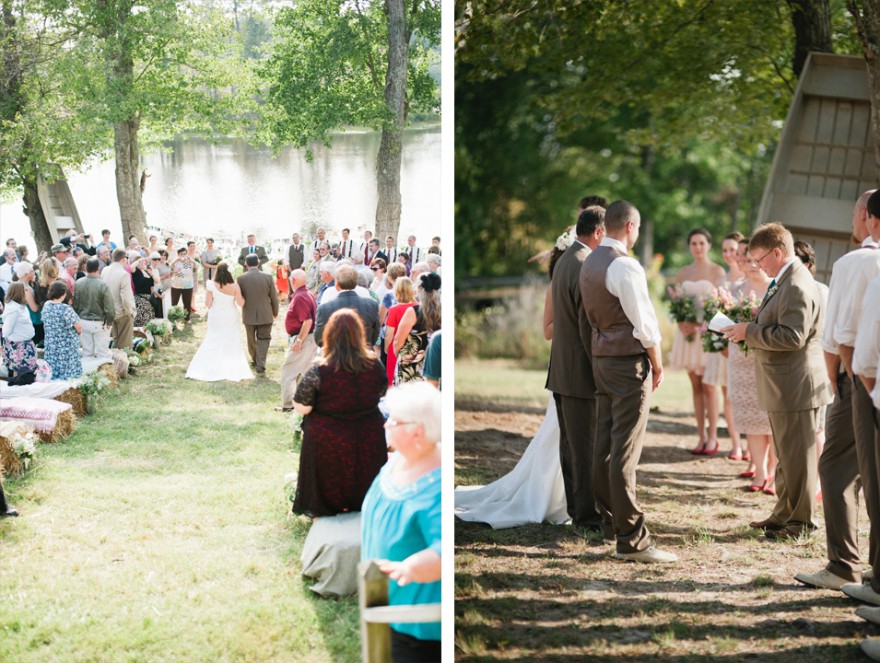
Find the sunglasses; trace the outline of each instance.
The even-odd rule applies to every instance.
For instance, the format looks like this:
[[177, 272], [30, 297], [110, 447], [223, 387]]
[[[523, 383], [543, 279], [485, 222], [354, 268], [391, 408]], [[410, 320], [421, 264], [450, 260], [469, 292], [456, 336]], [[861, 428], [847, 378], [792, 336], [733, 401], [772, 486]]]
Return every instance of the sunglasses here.
[[375, 267], [370, 267], [371, 271], [381, 271], [381, 268]]

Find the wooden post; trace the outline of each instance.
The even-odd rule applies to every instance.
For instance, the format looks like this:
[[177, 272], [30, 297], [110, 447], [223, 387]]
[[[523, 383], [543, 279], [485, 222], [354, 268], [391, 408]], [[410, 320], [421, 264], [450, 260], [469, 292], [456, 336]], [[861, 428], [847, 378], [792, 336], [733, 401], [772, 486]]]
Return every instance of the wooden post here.
[[373, 623], [366, 621], [366, 609], [381, 606], [388, 606], [388, 578], [379, 568], [374, 561], [358, 563], [358, 590], [361, 632], [362, 663], [389, 663], [391, 659], [391, 641], [390, 626], [386, 623]]

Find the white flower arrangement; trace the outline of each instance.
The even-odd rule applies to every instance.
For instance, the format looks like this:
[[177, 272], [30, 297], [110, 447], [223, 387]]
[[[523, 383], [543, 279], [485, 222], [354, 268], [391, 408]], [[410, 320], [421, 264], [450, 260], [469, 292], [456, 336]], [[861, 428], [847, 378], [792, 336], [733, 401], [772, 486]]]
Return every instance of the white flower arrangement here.
[[298, 479], [298, 475], [297, 472], [291, 472], [284, 476], [284, 489], [287, 497], [291, 504], [295, 501], [296, 491]]
[[91, 398], [99, 396], [105, 389], [111, 385], [110, 381], [103, 372], [95, 371], [79, 378], [76, 384], [85, 398]]
[[291, 415], [289, 421], [290, 425], [294, 432], [301, 434], [302, 432], [302, 424], [305, 417], [301, 414], [295, 413]]
[[14, 451], [20, 459], [25, 470], [28, 470], [31, 460], [36, 456], [36, 445], [35, 434], [31, 432], [18, 432], [10, 439]]
[[564, 232], [558, 237], [556, 241], [555, 246], [558, 250], [563, 251], [567, 250], [571, 246], [573, 241], [572, 238], [568, 232]]

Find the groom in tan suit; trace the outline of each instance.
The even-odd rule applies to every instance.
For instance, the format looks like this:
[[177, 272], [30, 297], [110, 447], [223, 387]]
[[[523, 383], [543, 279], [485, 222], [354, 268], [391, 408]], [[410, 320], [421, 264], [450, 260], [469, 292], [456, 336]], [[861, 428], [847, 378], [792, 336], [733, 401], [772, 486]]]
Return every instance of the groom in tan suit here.
[[754, 528], [763, 529], [767, 538], [773, 540], [793, 539], [816, 528], [813, 518], [816, 506], [817, 461], [815, 443], [818, 408], [832, 401], [819, 334], [823, 316], [818, 288], [810, 272], [795, 256], [792, 234], [780, 224], [770, 223], [758, 227], [749, 244], [749, 259], [773, 278], [754, 322], [738, 324], [725, 329], [725, 338], [734, 341], [745, 340], [750, 350], [755, 351], [757, 387], [760, 406], [768, 413], [779, 463], [776, 473], [777, 504], [767, 520], [750, 523]]
[[272, 325], [279, 312], [279, 302], [275, 284], [271, 276], [261, 271], [259, 265], [259, 257], [255, 254], [248, 254], [245, 259], [246, 272], [237, 278], [237, 282], [245, 301], [242, 311], [242, 321], [245, 326], [249, 353], [257, 374], [261, 376], [265, 374], [267, 353], [271, 339]]

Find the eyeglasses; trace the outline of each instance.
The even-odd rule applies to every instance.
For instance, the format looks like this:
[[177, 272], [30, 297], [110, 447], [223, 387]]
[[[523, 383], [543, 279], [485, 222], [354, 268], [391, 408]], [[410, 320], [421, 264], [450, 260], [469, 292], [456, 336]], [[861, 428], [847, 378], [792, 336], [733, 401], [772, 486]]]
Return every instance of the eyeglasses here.
[[376, 271], [381, 271], [381, 268], [375, 267], [371, 267], [370, 269], [375, 272]]
[[392, 428], [400, 426], [411, 425], [415, 425], [417, 422], [411, 422], [399, 421], [389, 418], [384, 425], [387, 428]]
[[752, 265], [760, 266], [762, 261], [776, 249], [774, 248], [767, 252], [759, 259], [754, 259], [749, 261]]

